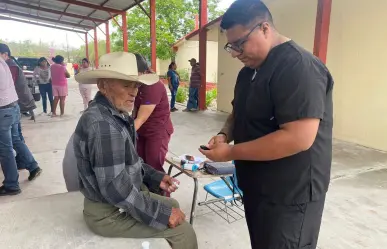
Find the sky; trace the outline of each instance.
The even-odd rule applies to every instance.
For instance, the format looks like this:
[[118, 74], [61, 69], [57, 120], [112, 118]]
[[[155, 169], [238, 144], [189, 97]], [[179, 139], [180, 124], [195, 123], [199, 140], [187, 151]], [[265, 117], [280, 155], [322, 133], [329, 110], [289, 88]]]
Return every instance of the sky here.
[[[66, 34], [69, 46], [70, 47], [76, 48], [84, 44], [84, 35], [82, 34], [77, 35], [76, 33], [64, 31], [60, 30], [22, 23], [12, 21], [8, 21], [0, 20], [0, 28], [1, 26], [0, 39], [15, 41], [30, 40], [34, 42], [38, 42], [40, 41], [51, 44], [53, 42], [57, 48], [61, 48], [66, 46]], [[221, 8], [225, 8], [229, 7], [234, 0], [221, 0], [219, 7]], [[97, 28], [97, 37], [104, 38], [103, 33]], [[100, 27], [104, 30], [104, 26]], [[90, 36], [89, 39], [90, 42]]]

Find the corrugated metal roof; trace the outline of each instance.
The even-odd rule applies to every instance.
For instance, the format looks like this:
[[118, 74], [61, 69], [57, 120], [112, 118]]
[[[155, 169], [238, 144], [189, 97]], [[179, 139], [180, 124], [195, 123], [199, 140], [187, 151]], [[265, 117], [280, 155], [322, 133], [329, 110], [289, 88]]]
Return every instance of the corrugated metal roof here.
[[145, 0], [58, 0], [0, 0], [0, 19], [7, 20], [12, 20], [52, 27], [84, 33], [109, 20], [114, 16], [124, 12], [144, 1]]

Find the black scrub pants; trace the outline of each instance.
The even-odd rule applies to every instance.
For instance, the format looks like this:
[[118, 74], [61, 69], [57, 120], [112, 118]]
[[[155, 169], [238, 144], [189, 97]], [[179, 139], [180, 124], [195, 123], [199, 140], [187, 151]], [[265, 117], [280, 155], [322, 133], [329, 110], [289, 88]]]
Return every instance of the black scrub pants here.
[[258, 197], [254, 194], [244, 193], [244, 202], [246, 218], [251, 240], [252, 249], [316, 249], [325, 199], [325, 195], [321, 197], [318, 201], [295, 205], [288, 205], [276, 204], [267, 200]]

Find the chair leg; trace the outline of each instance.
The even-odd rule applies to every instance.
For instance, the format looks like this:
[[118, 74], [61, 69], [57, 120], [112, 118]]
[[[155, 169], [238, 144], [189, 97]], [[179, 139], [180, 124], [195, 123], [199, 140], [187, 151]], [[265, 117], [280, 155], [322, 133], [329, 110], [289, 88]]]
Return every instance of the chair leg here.
[[227, 215], [227, 222], [230, 223], [229, 216], [227, 208], [227, 202], [224, 202], [226, 215]]

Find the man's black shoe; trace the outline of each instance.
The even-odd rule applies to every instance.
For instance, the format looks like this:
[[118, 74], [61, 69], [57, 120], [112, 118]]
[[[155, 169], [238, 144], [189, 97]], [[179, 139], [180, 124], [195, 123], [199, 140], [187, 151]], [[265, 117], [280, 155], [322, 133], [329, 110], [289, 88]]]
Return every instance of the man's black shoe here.
[[20, 189], [14, 190], [8, 189], [3, 186], [1, 186], [0, 189], [0, 196], [7, 196], [16, 195], [21, 193], [21, 190]]
[[38, 168], [31, 172], [30, 173], [29, 177], [28, 178], [29, 181], [31, 181], [35, 179], [42, 173], [42, 169], [38, 167]]

